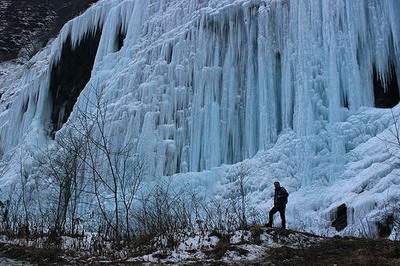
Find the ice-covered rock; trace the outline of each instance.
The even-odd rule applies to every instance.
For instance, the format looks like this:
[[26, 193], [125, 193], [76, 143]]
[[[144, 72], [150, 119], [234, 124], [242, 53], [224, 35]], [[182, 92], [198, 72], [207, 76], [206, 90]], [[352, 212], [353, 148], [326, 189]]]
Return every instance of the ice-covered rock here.
[[33, 63], [41, 59], [49, 62], [37, 70], [25, 70], [18, 82], [24, 88], [21, 96], [16, 100], [6, 121], [2, 123], [2, 147], [7, 152], [23, 140], [25, 134], [35, 127], [38, 132], [49, 120], [49, 111], [44, 107], [52, 104], [49, 95], [50, 70], [60, 61], [63, 46], [68, 40], [75, 49], [85, 36], [101, 28], [101, 38], [92, 75], [84, 94], [103, 86], [110, 106], [110, 118], [114, 121], [109, 130], [122, 124], [126, 125], [121, 134], [137, 140], [144, 145], [150, 161], [154, 161], [153, 174], [159, 176], [188, 171], [199, 171], [221, 165], [239, 162], [274, 144], [281, 132], [290, 129], [300, 136], [319, 134], [326, 143], [324, 148], [320, 144], [308, 143], [296, 150], [302, 157], [304, 174], [309, 174], [312, 158], [325, 148], [333, 159], [344, 155], [346, 145], [331, 128], [332, 124], [344, 120], [348, 114], [356, 112], [360, 106], [374, 106], [374, 70], [384, 83], [400, 72], [399, 56], [400, 22], [396, 14], [400, 9], [398, 1], [319, 1], [193, 1], [152, 1], [100, 1], [79, 17], [66, 24], [59, 36]]

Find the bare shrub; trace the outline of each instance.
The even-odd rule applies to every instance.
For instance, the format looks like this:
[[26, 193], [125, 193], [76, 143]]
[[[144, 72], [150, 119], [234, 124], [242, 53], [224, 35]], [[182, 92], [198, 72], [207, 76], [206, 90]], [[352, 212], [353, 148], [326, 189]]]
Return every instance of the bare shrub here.
[[[122, 235], [122, 228], [125, 227], [125, 234], [130, 239], [131, 231], [131, 226], [129, 222], [129, 217], [131, 214], [133, 201], [136, 194], [140, 188], [146, 172], [146, 162], [136, 154], [133, 153], [133, 144], [129, 142], [127, 143], [112, 143], [113, 136], [108, 129], [111, 122], [107, 117], [108, 111], [108, 104], [104, 97], [104, 91], [101, 89], [94, 89], [94, 99], [86, 98], [86, 105], [82, 108], [78, 106], [76, 110], [76, 122], [70, 125], [70, 132], [78, 137], [78, 139], [83, 140], [85, 153], [77, 153], [78, 157], [82, 160], [86, 168], [86, 173], [90, 176], [95, 196], [102, 218], [106, 223], [108, 228], [113, 228], [113, 237], [118, 241]], [[112, 216], [109, 215], [108, 208], [104, 203], [105, 199], [111, 199], [113, 206]], [[66, 146], [77, 146], [82, 145], [80, 140], [72, 143], [66, 143]], [[120, 218], [124, 215], [125, 219]]]
[[140, 200], [141, 206], [137, 211], [134, 217], [137, 224], [136, 232], [141, 239], [153, 240], [159, 238], [166, 241], [166, 246], [172, 247], [177, 244], [177, 239], [181, 233], [183, 233], [193, 227], [192, 211], [191, 207], [190, 198], [183, 190], [176, 191], [172, 188], [170, 182], [160, 182], [149, 192], [142, 196]]
[[[387, 152], [391, 155], [391, 160], [387, 161], [392, 167], [396, 169], [400, 167], [400, 122], [399, 124], [400, 115], [396, 115], [393, 109], [391, 109], [391, 114], [393, 123], [392, 127], [388, 129], [389, 131], [389, 137], [381, 138], [379, 139], [385, 144]], [[394, 198], [391, 202], [388, 198], [385, 207], [385, 212], [386, 216], [382, 218], [390, 220], [390, 230], [394, 230], [398, 234], [394, 237], [399, 240], [400, 228], [400, 204], [396, 202]]]
[[70, 219], [71, 223], [70, 229], [73, 234], [76, 228], [77, 214], [77, 209], [78, 205], [85, 181], [84, 179], [83, 166], [82, 160], [80, 158], [84, 153], [83, 146], [64, 145], [67, 140], [63, 139], [62, 141], [56, 142], [55, 141], [54, 146], [42, 152], [35, 157], [38, 169], [41, 173], [43, 178], [47, 178], [49, 185], [53, 189], [52, 193], [55, 194], [54, 226], [52, 232], [57, 235], [61, 235], [65, 232], [65, 228], [67, 221], [67, 215], [69, 210], [71, 215]]
[[[386, 215], [383, 219], [378, 225], [378, 226], [382, 230], [387, 232], [380, 232], [381, 236], [382, 234], [388, 236], [392, 235], [394, 240], [400, 240], [400, 203], [397, 201], [393, 200], [391, 201], [387, 200], [384, 209], [384, 211]], [[391, 233], [394, 232], [393, 234]]]
[[229, 174], [228, 178], [232, 185], [229, 190], [228, 195], [232, 210], [236, 214], [238, 221], [239, 219], [240, 226], [245, 227], [247, 226], [247, 219], [246, 217], [248, 201], [247, 195], [248, 195], [247, 181], [249, 173], [249, 167], [242, 162], [238, 167], [233, 169], [233, 171]]

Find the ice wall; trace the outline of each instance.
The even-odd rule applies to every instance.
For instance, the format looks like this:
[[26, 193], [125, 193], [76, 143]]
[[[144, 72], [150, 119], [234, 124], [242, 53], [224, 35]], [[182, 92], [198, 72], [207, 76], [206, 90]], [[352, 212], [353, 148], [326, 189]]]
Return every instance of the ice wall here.
[[[60, 60], [63, 43], [70, 38], [74, 47], [87, 35], [94, 32], [101, 26], [102, 34], [91, 79], [84, 92], [88, 95], [98, 88], [104, 89], [111, 123], [109, 129], [117, 142], [133, 142], [137, 152], [150, 163], [152, 176], [170, 175], [178, 172], [199, 171], [221, 165], [234, 163], [253, 156], [259, 151], [271, 147], [277, 140], [281, 132], [293, 130], [298, 137], [318, 136], [318, 142], [308, 141], [299, 144], [293, 152], [297, 154], [299, 169], [306, 183], [315, 177], [310, 173], [315, 166], [315, 157], [325, 156], [339, 165], [342, 156], [346, 151], [346, 143], [332, 127], [334, 123], [342, 121], [362, 106], [374, 106], [374, 69], [384, 85], [392, 74], [400, 79], [400, 2], [396, 0], [311, 0], [277, 1], [255, 0], [115, 0], [100, 2], [64, 27], [60, 35], [35, 61], [47, 60], [37, 73], [27, 70], [17, 82], [24, 88], [2, 125], [1, 136], [3, 149], [8, 151], [37, 130], [44, 139], [51, 111], [47, 110], [49, 75], [52, 66]], [[332, 169], [332, 180], [338, 174]], [[70, 123], [75, 119], [72, 112]]]

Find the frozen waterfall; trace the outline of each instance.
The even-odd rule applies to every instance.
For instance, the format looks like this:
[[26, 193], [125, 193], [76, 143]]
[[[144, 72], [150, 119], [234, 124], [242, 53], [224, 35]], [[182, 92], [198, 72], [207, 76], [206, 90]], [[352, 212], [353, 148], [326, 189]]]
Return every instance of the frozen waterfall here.
[[[306, 142], [295, 150], [305, 172], [313, 167], [310, 158], [322, 152], [334, 160], [346, 152], [343, 140], [337, 136], [331, 125], [342, 120], [363, 106], [374, 106], [376, 101], [375, 88], [378, 82], [382, 88], [381, 98], [397, 89], [400, 76], [400, 1], [396, 0], [230, 0], [112, 0], [101, 1], [79, 17], [65, 25], [58, 38], [32, 60], [33, 67], [25, 70], [19, 79], [5, 86], [21, 88], [21, 95], [4, 117], [0, 117], [2, 148], [7, 152], [20, 143], [46, 138], [53, 107], [49, 90], [52, 69], [63, 59], [62, 48], [68, 40], [74, 49], [89, 35], [101, 29], [101, 37], [90, 79], [83, 93], [87, 93], [96, 88], [104, 88], [111, 123], [108, 128], [118, 142], [134, 142], [136, 151], [150, 162], [153, 176], [171, 175], [178, 172], [199, 171], [225, 164], [231, 164], [253, 156], [258, 152], [274, 145], [281, 132], [293, 130], [299, 137], [319, 136], [321, 143]], [[82, 104], [82, 99], [78, 98], [77, 104]], [[70, 122], [75, 119], [72, 111]]]

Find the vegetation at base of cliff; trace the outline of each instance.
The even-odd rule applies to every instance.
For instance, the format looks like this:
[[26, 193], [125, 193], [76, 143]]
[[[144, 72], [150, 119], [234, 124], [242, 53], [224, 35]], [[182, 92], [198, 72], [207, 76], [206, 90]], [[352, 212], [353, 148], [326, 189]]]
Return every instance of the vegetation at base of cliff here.
[[[400, 265], [400, 242], [383, 239], [374, 239], [342, 237], [328, 238], [290, 230], [272, 229], [256, 226], [248, 229], [262, 235], [265, 231], [274, 238], [283, 240], [275, 243], [283, 243], [289, 239], [292, 243], [268, 246], [257, 237], [251, 237], [246, 241], [246, 245], [258, 245], [266, 247], [266, 251], [257, 258], [249, 259], [247, 250], [243, 249], [240, 243], [234, 243], [231, 235], [223, 235], [213, 236], [219, 238], [218, 242], [205, 253], [204, 259], [191, 258], [181, 261], [168, 261], [168, 255], [172, 252], [178, 252], [176, 248], [170, 248], [170, 250], [160, 250], [152, 255], [160, 263], [178, 263], [182, 264], [199, 263], [209, 265], [275, 265], [279, 266], [290, 265], [387, 265]], [[86, 253], [61, 250], [55, 247], [37, 248], [20, 245], [2, 243], [0, 247], [0, 257], [5, 257], [34, 264], [47, 265], [96, 265], [101, 264], [136, 265], [147, 261], [135, 260], [129, 260], [136, 256], [140, 257], [146, 254], [135, 253], [127, 247], [118, 250], [114, 247], [110, 247], [109, 254], [127, 253], [124, 259], [111, 255]], [[228, 252], [235, 252], [240, 256], [233, 261], [226, 258]], [[307, 244], [300, 239], [307, 239]], [[195, 249], [188, 253], [196, 253]]]
[[383, 239], [379, 240], [359, 238], [329, 238], [308, 248], [302, 249], [295, 249], [286, 247], [282, 247], [270, 250], [259, 262], [267, 262], [273, 265], [340, 265], [362, 265], [366, 266], [385, 265], [400, 265], [400, 242], [396, 242]]

